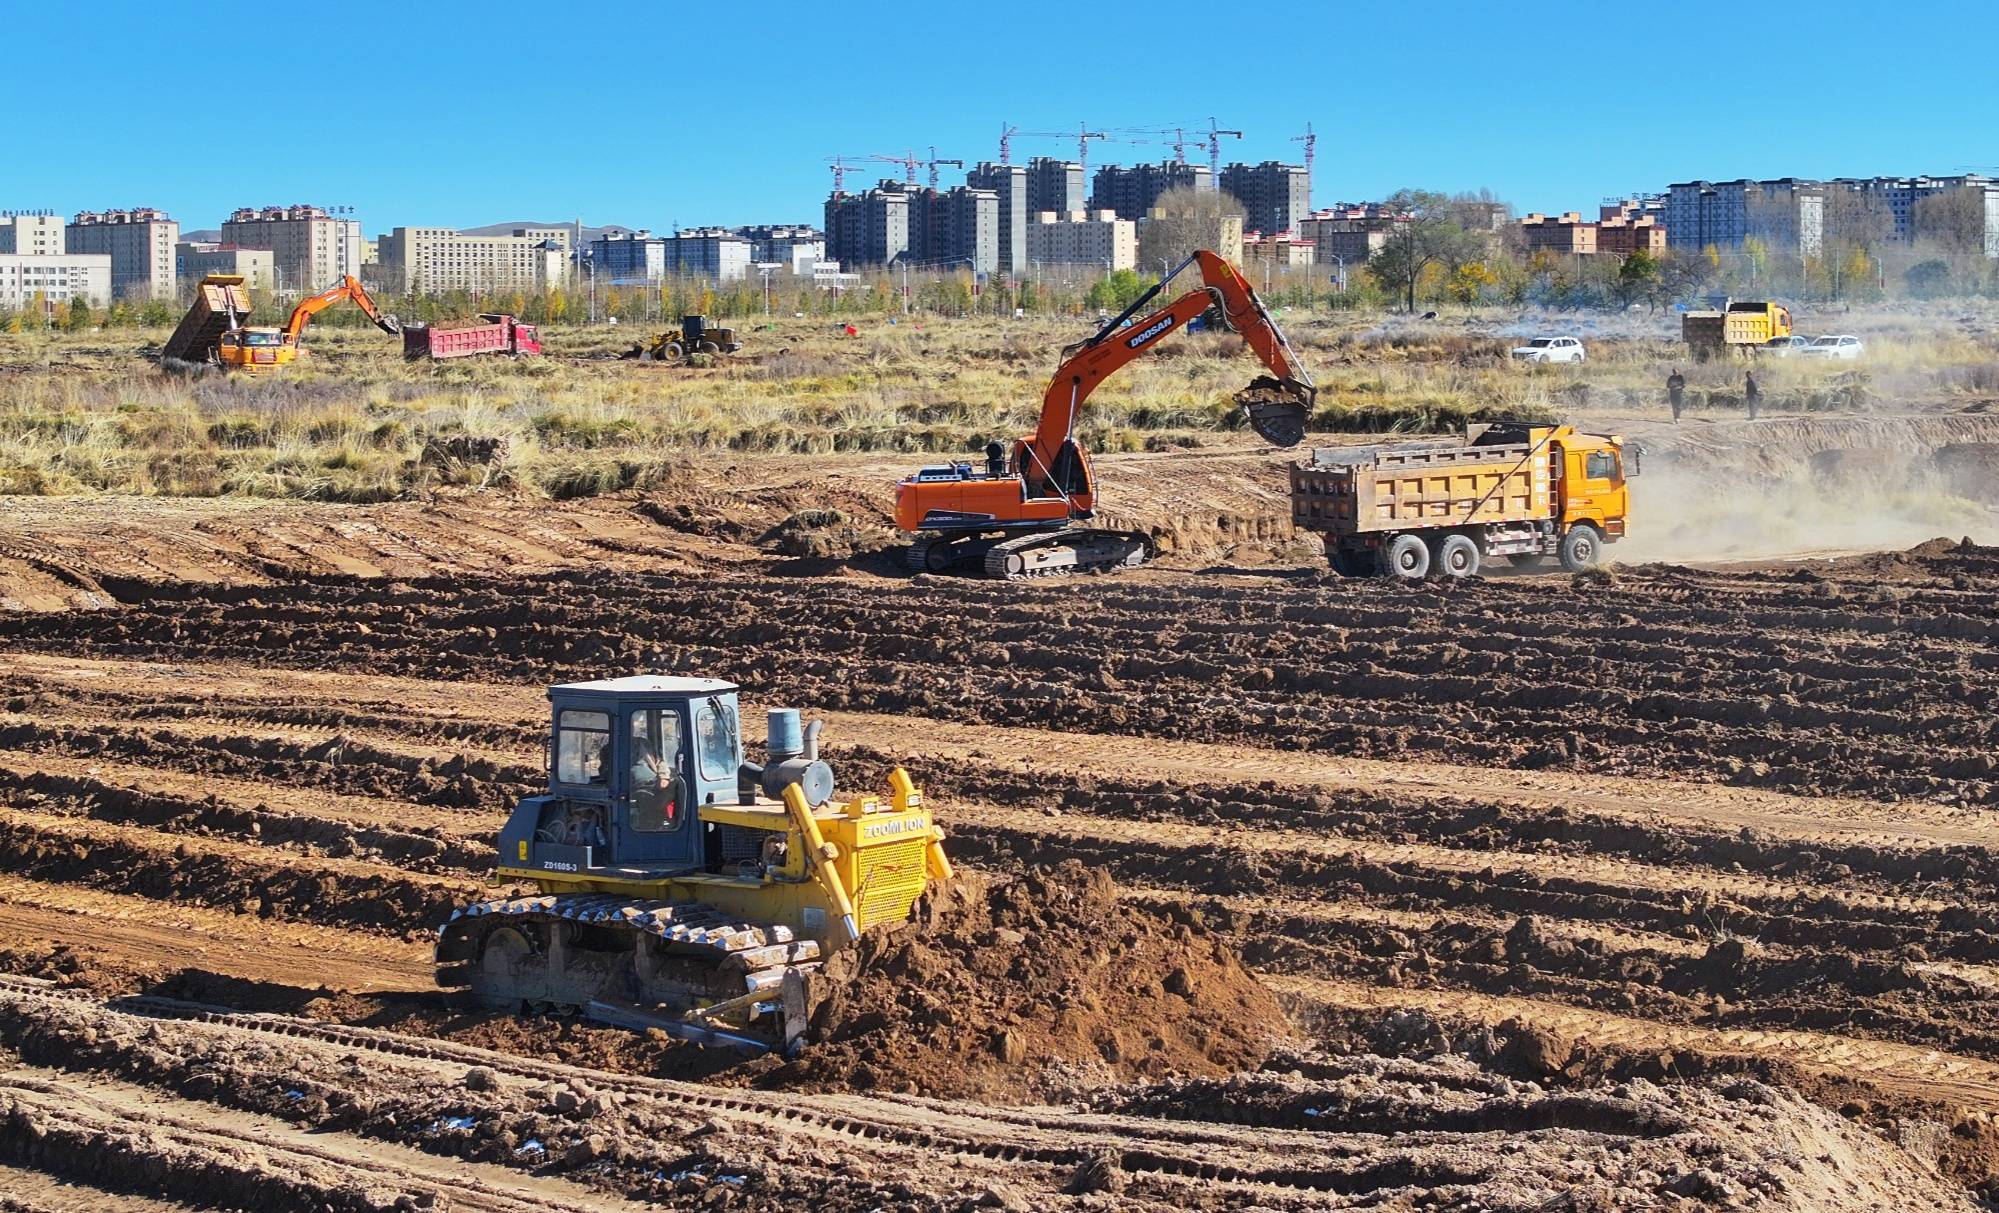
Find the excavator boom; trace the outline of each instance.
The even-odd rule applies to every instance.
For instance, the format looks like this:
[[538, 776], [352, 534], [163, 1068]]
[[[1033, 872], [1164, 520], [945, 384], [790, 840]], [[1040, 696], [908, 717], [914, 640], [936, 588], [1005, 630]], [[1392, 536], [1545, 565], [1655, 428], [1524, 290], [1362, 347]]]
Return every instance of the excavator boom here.
[[[1028, 452], [1045, 474], [1073, 433], [1082, 404], [1105, 379], [1214, 306], [1219, 307], [1229, 328], [1241, 335], [1287, 393], [1298, 401], [1294, 432], [1267, 433], [1263, 424], [1256, 428], [1275, 445], [1293, 446], [1303, 439], [1302, 421], [1316, 392], [1312, 379], [1251, 286], [1224, 257], [1200, 249], [1090, 338], [1064, 351], [1064, 358], [1045, 392], [1040, 420]], [[1133, 315], [1156, 299], [1188, 264], [1197, 264], [1205, 287], [1188, 293], [1162, 308], [1134, 322]], [[1252, 425], [1260, 420], [1252, 411]]]
[[[1228, 327], [1241, 335], [1271, 373], [1235, 397], [1252, 428], [1278, 447], [1300, 443], [1316, 389], [1308, 372], [1248, 282], [1224, 258], [1205, 250], [1195, 253], [1092, 336], [1068, 348], [1045, 391], [1036, 430], [1013, 444], [1011, 455], [997, 443], [989, 445], [983, 471], [963, 462], [927, 468], [897, 485], [897, 527], [918, 536], [907, 557], [911, 570], [937, 572], [977, 560], [988, 575], [1008, 579], [1128, 567], [1144, 563], [1155, 551], [1152, 537], [1143, 533], [1073, 526], [1095, 515], [1095, 482], [1088, 453], [1074, 435], [1081, 408], [1099, 385], [1124, 366], [1215, 307]], [[1156, 310], [1147, 311], [1183, 270], [1197, 265], [1204, 284]]]
[[402, 327], [395, 316], [383, 313], [358, 280], [349, 274], [333, 287], [301, 301], [292, 311], [282, 331], [282, 342], [287, 346], [295, 346], [304, 328], [316, 314], [342, 301], [351, 299], [379, 328], [392, 335], [400, 333]]

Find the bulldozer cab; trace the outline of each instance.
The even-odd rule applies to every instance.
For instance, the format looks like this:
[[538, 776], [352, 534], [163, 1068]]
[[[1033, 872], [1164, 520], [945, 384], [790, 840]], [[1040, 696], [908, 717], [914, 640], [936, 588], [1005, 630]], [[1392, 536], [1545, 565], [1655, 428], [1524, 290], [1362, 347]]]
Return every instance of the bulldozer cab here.
[[703, 858], [698, 806], [733, 801], [742, 760], [736, 685], [714, 679], [638, 676], [552, 686], [548, 794], [526, 801], [502, 836], [503, 855], [513, 862], [554, 872], [659, 872], [697, 869]]

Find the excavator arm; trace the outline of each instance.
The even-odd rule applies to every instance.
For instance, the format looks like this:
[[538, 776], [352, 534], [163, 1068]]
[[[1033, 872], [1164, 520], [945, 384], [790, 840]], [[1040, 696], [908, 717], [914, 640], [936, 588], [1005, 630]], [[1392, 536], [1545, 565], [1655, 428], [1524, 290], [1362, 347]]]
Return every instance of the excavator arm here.
[[357, 279], [349, 274], [338, 284], [300, 302], [291, 313], [281, 335], [283, 344], [295, 347], [304, 328], [317, 313], [350, 298], [382, 331], [393, 335], [401, 331], [400, 321], [394, 315], [383, 313]]
[[[1271, 373], [1275, 382], [1261, 380], [1239, 399], [1256, 431], [1277, 446], [1293, 446], [1303, 439], [1303, 423], [1317, 391], [1313, 380], [1251, 286], [1227, 260], [1208, 250], [1199, 250], [1088, 339], [1064, 350], [1064, 359], [1046, 389], [1036, 434], [1021, 446], [1029, 481], [1048, 479], [1072, 433], [1083, 404], [1104, 380], [1215, 305], [1220, 307], [1229, 328], [1241, 335]], [[1189, 264], [1197, 264], [1204, 284], [1139, 320], [1132, 317], [1152, 303]]]

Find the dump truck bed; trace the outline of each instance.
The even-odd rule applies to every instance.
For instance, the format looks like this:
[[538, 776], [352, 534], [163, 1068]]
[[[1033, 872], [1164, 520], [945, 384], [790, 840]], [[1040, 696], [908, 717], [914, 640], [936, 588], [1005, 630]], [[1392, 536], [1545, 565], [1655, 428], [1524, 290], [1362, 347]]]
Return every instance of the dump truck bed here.
[[243, 323], [250, 315], [252, 304], [243, 278], [235, 276], [210, 276], [197, 285], [191, 307], [161, 350], [162, 360], [197, 363], [208, 362], [224, 334]]
[[405, 357], [411, 359], [447, 359], [489, 353], [540, 353], [540, 346], [530, 326], [521, 326], [512, 317], [503, 315], [479, 325], [453, 329], [441, 329], [423, 325], [406, 325], [402, 331]]
[[1293, 520], [1297, 528], [1336, 535], [1542, 520], [1552, 517], [1550, 453], [1545, 442], [1520, 444], [1381, 448], [1316, 448], [1310, 461], [1291, 465]]

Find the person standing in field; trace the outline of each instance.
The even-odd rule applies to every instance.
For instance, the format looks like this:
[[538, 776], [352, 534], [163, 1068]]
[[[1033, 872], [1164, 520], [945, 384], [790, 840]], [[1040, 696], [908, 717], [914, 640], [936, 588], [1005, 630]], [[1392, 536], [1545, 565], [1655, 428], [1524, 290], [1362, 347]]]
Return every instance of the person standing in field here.
[[1668, 377], [1666, 383], [1672, 417], [1676, 425], [1680, 420], [1683, 407], [1685, 380], [1679, 369], [1674, 367]]
[[1758, 418], [1761, 394], [1760, 387], [1754, 375], [1753, 370], [1745, 372], [1745, 401], [1749, 420], [1754, 420]]

